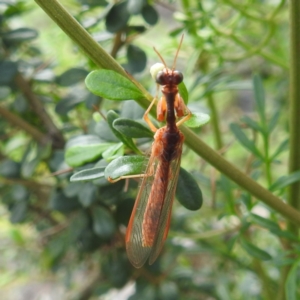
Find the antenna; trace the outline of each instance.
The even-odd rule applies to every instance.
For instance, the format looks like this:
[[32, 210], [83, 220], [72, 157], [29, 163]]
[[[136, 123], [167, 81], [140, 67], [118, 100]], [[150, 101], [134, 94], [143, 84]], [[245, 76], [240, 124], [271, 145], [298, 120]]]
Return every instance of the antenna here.
[[[183, 41], [184, 35], [185, 34], [182, 34], [180, 42], [178, 47], [176, 53], [173, 64], [172, 69], [173, 71], [175, 68], [177, 59], [179, 51], [181, 47]], [[155, 47], [153, 47], [154, 51], [156, 52], [166, 69], [167, 69], [167, 67], [166, 63], [161, 55]]]
[[175, 56], [172, 68], [173, 71], [175, 68], [178, 55], [180, 49], [183, 41], [184, 35], [185, 34], [182, 34], [180, 42]]
[[165, 67], [167, 70], [167, 66], [163, 58], [155, 47], [153, 47], [154, 50], [157, 54]]

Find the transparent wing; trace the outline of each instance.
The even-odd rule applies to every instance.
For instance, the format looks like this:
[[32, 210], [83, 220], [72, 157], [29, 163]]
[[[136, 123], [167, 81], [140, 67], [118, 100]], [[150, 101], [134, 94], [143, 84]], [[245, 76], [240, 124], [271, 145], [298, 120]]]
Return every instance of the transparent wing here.
[[149, 260], [149, 264], [154, 263], [160, 253], [168, 234], [169, 229], [172, 210], [173, 201], [175, 196], [176, 188], [178, 180], [181, 158], [182, 148], [182, 144], [177, 148], [178, 154], [175, 159], [171, 161], [170, 165], [168, 185], [167, 186], [167, 190], [165, 194], [165, 197], [161, 211], [158, 228], [159, 229], [156, 233], [155, 241], [150, 253]]
[[143, 246], [143, 233], [142, 226], [145, 212], [152, 185], [157, 167], [158, 159], [152, 155], [151, 155], [145, 172], [148, 176], [142, 178], [139, 190], [131, 216], [128, 226], [126, 234], [126, 248], [128, 257], [133, 266], [137, 268], [142, 267], [148, 258], [151, 252], [152, 247], [147, 247]]

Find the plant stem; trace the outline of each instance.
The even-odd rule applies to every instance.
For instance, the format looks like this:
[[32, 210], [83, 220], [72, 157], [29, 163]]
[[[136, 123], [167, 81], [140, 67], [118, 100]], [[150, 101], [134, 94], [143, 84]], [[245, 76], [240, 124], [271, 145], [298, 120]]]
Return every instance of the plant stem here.
[[46, 134], [43, 133], [30, 124], [25, 121], [17, 115], [12, 113], [2, 106], [0, 106], [0, 115], [13, 125], [18, 127], [22, 130], [26, 132], [28, 134], [39, 143], [43, 145], [45, 145], [50, 141]]
[[[290, 103], [289, 115], [290, 123], [290, 145], [289, 168], [290, 173], [300, 170], [300, 61], [299, 57], [300, 49], [300, 34], [299, 36], [300, 28], [300, 0], [290, 0], [289, 4], [290, 20], [290, 91], [289, 89]], [[300, 211], [300, 182], [298, 181], [290, 186], [289, 190], [288, 199], [289, 204]]]
[[56, 126], [51, 118], [44, 108], [43, 104], [33, 92], [30, 85], [20, 73], [15, 76], [15, 82], [18, 87], [29, 103], [32, 109], [44, 125], [50, 138], [51, 138], [53, 147], [57, 149], [63, 149], [65, 143], [63, 134], [60, 131]]

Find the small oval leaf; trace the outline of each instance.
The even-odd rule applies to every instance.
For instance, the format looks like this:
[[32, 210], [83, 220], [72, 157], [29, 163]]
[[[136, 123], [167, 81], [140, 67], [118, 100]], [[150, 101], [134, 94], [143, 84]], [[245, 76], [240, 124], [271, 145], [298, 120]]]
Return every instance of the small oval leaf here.
[[142, 49], [138, 47], [133, 45], [129, 45], [127, 49], [127, 58], [128, 62], [125, 67], [128, 72], [131, 73], [136, 73], [141, 72], [145, 69], [147, 62], [147, 58], [146, 54]]
[[102, 70], [93, 71], [87, 76], [85, 82], [88, 89], [93, 93], [97, 95], [108, 99], [115, 100], [130, 100], [132, 99], [137, 100], [143, 98], [143, 96], [139, 89], [134, 85], [131, 81], [117, 73], [111, 70], [102, 69]]
[[98, 236], [103, 239], [107, 239], [111, 238], [114, 233], [116, 226], [115, 222], [112, 216], [109, 211], [108, 212], [105, 208], [99, 207], [95, 207], [97, 208], [93, 208], [92, 212], [93, 218], [93, 229], [97, 236]]
[[136, 15], [141, 13], [142, 9], [146, 3], [146, 0], [128, 0], [127, 5], [127, 9], [130, 14]]
[[34, 29], [30, 28], [18, 28], [18, 29], [7, 32], [3, 34], [3, 40], [6, 42], [11, 43], [15, 43], [27, 41], [35, 39], [38, 35], [38, 31]]
[[176, 191], [176, 197], [181, 204], [186, 208], [190, 210], [197, 210], [201, 208], [203, 201], [202, 193], [197, 183], [190, 173], [185, 170], [186, 169], [180, 168], [180, 170]]
[[59, 76], [58, 76], [56, 80], [57, 84], [61, 85], [62, 86], [70, 86], [78, 83], [79, 82], [84, 81], [84, 80], [88, 74], [88, 71], [82, 68], [71, 68]]
[[65, 153], [65, 160], [68, 165], [72, 167], [76, 167], [84, 164], [85, 163], [93, 161], [97, 158], [100, 157], [103, 152], [109, 148], [112, 144], [113, 143], [101, 143], [99, 144], [88, 145], [82, 146], [75, 146], [67, 149]]
[[133, 138], [141, 138], [148, 137], [153, 138], [153, 132], [148, 128], [140, 123], [130, 119], [122, 118], [117, 118], [113, 123], [113, 127], [120, 132], [128, 137]]
[[117, 138], [125, 144], [123, 145], [125, 145], [134, 151], [139, 154], [141, 153], [134, 143], [132, 139], [124, 135], [113, 127], [113, 122], [120, 117], [119, 116], [119, 115], [113, 111], [112, 110], [107, 113], [107, 121], [109, 126]]
[[15, 202], [15, 203], [12, 207], [10, 217], [10, 222], [14, 224], [19, 223], [20, 223], [26, 219], [28, 208], [28, 203], [25, 201], [17, 201], [19, 202]]
[[97, 167], [95, 168], [87, 169], [77, 172], [71, 176], [70, 181], [72, 182], [79, 181], [92, 180], [104, 177], [104, 173], [105, 167]]
[[142, 15], [144, 19], [148, 24], [153, 26], [154, 25], [158, 22], [159, 16], [157, 12], [154, 7], [148, 4], [147, 4], [143, 7], [142, 11]]
[[102, 153], [102, 157], [108, 162], [116, 158], [124, 155], [124, 147], [123, 143], [119, 143], [119, 144], [114, 145], [110, 147]]
[[92, 203], [96, 201], [96, 187], [93, 183], [89, 182], [87, 182], [83, 184], [79, 192], [78, 197], [79, 201], [82, 205], [84, 207], [89, 207]]
[[107, 31], [114, 33], [118, 32], [126, 26], [130, 16], [129, 12], [127, 10], [127, 5], [126, 1], [122, 2], [114, 5], [113, 6], [108, 13], [106, 17], [106, 21], [105, 23]]
[[146, 164], [145, 163], [145, 157], [143, 156], [125, 156], [118, 158], [111, 162], [106, 168], [104, 174], [107, 179], [110, 178], [114, 180], [119, 178], [122, 176], [141, 174], [144, 172]]
[[192, 113], [192, 117], [183, 124], [191, 128], [197, 128], [202, 126], [206, 124], [210, 121], [210, 117], [208, 114], [198, 112]]
[[8, 85], [12, 82], [14, 78], [17, 73], [18, 69], [18, 64], [15, 62], [3, 60], [3, 61], [0, 62], [0, 85]]

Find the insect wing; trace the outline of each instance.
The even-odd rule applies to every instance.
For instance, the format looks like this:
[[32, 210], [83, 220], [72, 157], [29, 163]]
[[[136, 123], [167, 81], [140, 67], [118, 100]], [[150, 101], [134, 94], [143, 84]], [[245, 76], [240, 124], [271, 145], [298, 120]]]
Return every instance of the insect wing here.
[[148, 175], [142, 178], [141, 183], [139, 190], [131, 216], [128, 226], [126, 234], [126, 248], [128, 257], [130, 261], [134, 267], [138, 268], [142, 267], [150, 255], [153, 247], [143, 247], [143, 236], [142, 227], [143, 221], [148, 199], [150, 194], [152, 185], [157, 167], [158, 161], [152, 154], [148, 163], [148, 165], [145, 174]]
[[154, 244], [150, 254], [149, 261], [150, 265], [154, 263], [160, 253], [168, 234], [169, 229], [173, 203], [175, 195], [178, 179], [180, 167], [182, 148], [182, 144], [177, 148], [178, 154], [175, 159], [171, 161], [170, 165], [168, 185], [167, 186], [167, 190], [165, 194], [165, 197], [160, 215], [159, 223], [158, 228], [162, 229], [157, 231]]

